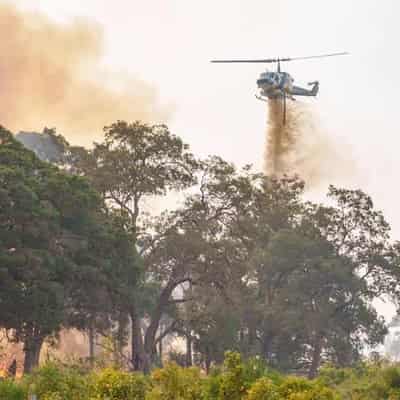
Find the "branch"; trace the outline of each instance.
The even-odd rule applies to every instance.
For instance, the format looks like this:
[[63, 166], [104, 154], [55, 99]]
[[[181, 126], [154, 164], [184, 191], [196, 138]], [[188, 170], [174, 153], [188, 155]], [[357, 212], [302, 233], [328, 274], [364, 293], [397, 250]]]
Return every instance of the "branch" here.
[[187, 298], [175, 299], [171, 300], [167, 303], [170, 305], [183, 303], [194, 300], [194, 297], [189, 297], [191, 298]]
[[177, 320], [176, 320], [171, 323], [171, 325], [160, 335], [159, 335], [155, 341], [155, 344], [157, 344], [169, 334], [174, 330], [178, 322]]

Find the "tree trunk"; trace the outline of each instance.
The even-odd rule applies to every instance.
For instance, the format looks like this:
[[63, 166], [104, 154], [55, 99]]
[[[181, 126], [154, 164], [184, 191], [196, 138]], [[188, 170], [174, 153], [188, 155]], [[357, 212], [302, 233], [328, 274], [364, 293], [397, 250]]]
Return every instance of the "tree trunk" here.
[[130, 314], [131, 318], [131, 364], [134, 371], [140, 371], [140, 363], [139, 344], [139, 340], [141, 333], [139, 319], [136, 314], [136, 313], [133, 307]]
[[345, 341], [341, 346], [335, 349], [336, 357], [336, 364], [342, 368], [349, 367], [355, 360], [352, 358], [354, 357], [353, 348], [350, 342], [350, 337], [349, 337], [345, 339]]
[[147, 374], [150, 372], [150, 356], [145, 352], [142, 333], [140, 325], [140, 320], [136, 314], [135, 310], [132, 308], [131, 313], [132, 332], [131, 343], [131, 363], [134, 371], [141, 371]]
[[186, 336], [186, 363], [185, 361], [186, 367], [190, 367], [193, 365], [192, 348], [192, 338], [189, 332]]
[[41, 348], [43, 344], [44, 338], [40, 337], [31, 337], [27, 339], [24, 343], [23, 351], [25, 355], [24, 364], [24, 374], [31, 373], [33, 369], [39, 365], [39, 360]]
[[91, 368], [95, 367], [94, 366], [95, 349], [94, 351], [95, 344], [95, 333], [92, 322], [91, 324], [90, 322], [89, 331], [88, 329], [89, 348], [89, 360]]
[[[155, 347], [156, 335], [160, 325], [161, 318], [163, 314], [164, 310], [168, 305], [168, 303], [173, 291], [177, 285], [174, 281], [170, 281], [167, 285], [162, 291], [158, 301], [157, 307], [155, 309], [151, 317], [150, 325], [148, 327], [145, 334], [144, 341], [144, 350], [143, 359], [144, 365], [148, 363], [148, 372], [149, 370], [152, 359], [155, 354]], [[143, 372], [147, 372], [144, 369]]]
[[243, 329], [240, 329], [239, 332], [239, 340], [240, 344], [244, 344], [243, 343], [245, 339], [245, 337]]
[[273, 335], [269, 334], [264, 334], [262, 342], [262, 349], [263, 355], [266, 361], [271, 361], [271, 352], [273, 337]]
[[17, 362], [15, 358], [14, 358], [12, 362], [7, 369], [7, 376], [10, 377], [14, 379], [16, 377], [17, 369]]
[[159, 357], [161, 366], [163, 366], [163, 340], [164, 339], [160, 338], [159, 343]]
[[314, 379], [317, 375], [321, 360], [321, 356], [323, 340], [323, 336], [321, 333], [317, 332], [315, 336], [314, 343], [314, 347], [312, 356], [312, 360], [308, 375], [309, 379]]
[[114, 358], [117, 364], [121, 367], [123, 362], [124, 341], [127, 324], [127, 322], [126, 315], [120, 315], [117, 322], [117, 330], [115, 339], [114, 354]]
[[255, 347], [256, 341], [256, 337], [257, 337], [255, 328], [252, 326], [250, 326], [248, 332], [247, 348], [246, 350], [248, 355], [254, 356], [254, 355], [258, 353], [258, 351]]
[[206, 373], [208, 376], [210, 372], [211, 362], [211, 357], [209, 349], [207, 347], [205, 357], [205, 365]]

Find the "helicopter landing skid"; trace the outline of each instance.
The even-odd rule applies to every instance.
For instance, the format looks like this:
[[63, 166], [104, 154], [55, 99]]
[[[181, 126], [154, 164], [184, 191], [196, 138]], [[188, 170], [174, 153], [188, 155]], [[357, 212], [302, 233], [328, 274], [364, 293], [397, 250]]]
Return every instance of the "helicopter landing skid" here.
[[255, 97], [259, 100], [266, 102], [267, 102], [267, 99], [262, 97], [258, 95], [255, 95]]

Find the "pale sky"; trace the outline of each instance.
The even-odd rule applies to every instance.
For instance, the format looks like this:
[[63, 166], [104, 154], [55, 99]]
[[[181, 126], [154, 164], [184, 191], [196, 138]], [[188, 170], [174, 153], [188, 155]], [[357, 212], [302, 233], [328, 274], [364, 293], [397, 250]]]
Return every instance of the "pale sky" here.
[[240, 165], [250, 163], [261, 168], [264, 149], [266, 120], [265, 105], [255, 99], [256, 79], [263, 69], [262, 65], [213, 65], [208, 62], [214, 58], [262, 58], [278, 56], [298, 56], [340, 51], [349, 51], [350, 56], [289, 63], [285, 67], [300, 84], [316, 80], [320, 80], [320, 95], [315, 99], [308, 99], [321, 128], [337, 145], [340, 152], [357, 163], [358, 172], [349, 171], [348, 181], [354, 186], [362, 188], [372, 196], [377, 207], [382, 209], [392, 225], [395, 236], [400, 237], [400, 191], [397, 180], [400, 161], [398, 155], [400, 139], [398, 99], [400, 86], [398, 78], [400, 63], [398, 40], [400, 36], [400, 2], [396, 0], [338, 0], [332, 1], [310, 0], [255, 0], [251, 1], [229, 0], [149, 0], [145, 1], [133, 0], [13, 0], [23, 8], [39, 11], [60, 22], [66, 22], [76, 16], [83, 16], [96, 21], [103, 26], [105, 43], [103, 63], [117, 71], [126, 71], [156, 86], [162, 103], [174, 105], [174, 112], [168, 123], [172, 130], [190, 143], [194, 152], [202, 155], [217, 154]]

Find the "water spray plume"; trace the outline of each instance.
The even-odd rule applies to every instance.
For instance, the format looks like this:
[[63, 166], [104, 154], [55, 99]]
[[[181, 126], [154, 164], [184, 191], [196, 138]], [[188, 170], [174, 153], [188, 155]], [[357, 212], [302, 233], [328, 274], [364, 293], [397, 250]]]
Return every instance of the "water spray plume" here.
[[151, 86], [130, 76], [124, 76], [113, 74], [101, 67], [103, 40], [102, 29], [97, 24], [81, 19], [76, 19], [66, 25], [60, 25], [37, 13], [22, 12], [13, 6], [1, 4], [0, 9], [0, 50], [2, 55], [0, 59], [0, 124], [12, 130], [41, 131], [44, 126], [53, 127], [73, 141], [82, 144], [88, 144], [101, 135], [103, 127], [119, 119], [153, 121], [164, 120], [169, 112], [163, 112], [157, 105], [157, 91]]
[[338, 145], [324, 133], [317, 122], [310, 107], [300, 102], [287, 101], [286, 120], [283, 124], [283, 106], [281, 100], [270, 100], [267, 104], [267, 129], [265, 163], [265, 173], [279, 177], [283, 175], [297, 175], [304, 179], [308, 188], [313, 189], [323, 184], [333, 183], [337, 179], [346, 178], [354, 173], [355, 167], [353, 160], [348, 157], [348, 151], [344, 149], [339, 149]]

